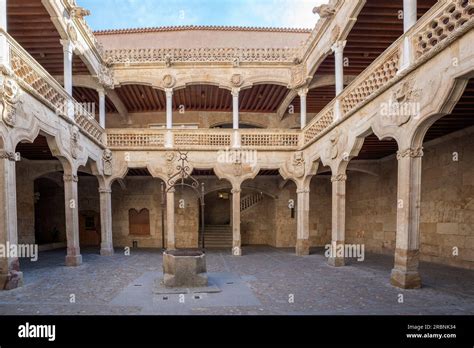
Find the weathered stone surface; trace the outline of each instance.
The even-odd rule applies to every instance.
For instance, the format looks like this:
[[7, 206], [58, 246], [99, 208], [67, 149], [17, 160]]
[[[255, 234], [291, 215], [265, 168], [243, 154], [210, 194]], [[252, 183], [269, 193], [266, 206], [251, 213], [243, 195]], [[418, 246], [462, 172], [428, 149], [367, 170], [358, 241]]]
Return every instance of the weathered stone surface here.
[[206, 254], [200, 251], [187, 249], [189, 250], [181, 250], [165, 251], [163, 254], [163, 272], [164, 276], [163, 281], [164, 286], [173, 288], [176, 287], [205, 287], [208, 283], [206, 264]]

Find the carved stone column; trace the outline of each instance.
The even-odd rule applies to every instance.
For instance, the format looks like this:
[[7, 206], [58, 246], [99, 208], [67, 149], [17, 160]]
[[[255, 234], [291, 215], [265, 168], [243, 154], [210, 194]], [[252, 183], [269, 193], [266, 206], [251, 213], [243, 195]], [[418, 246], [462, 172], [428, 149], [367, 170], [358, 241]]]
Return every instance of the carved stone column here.
[[105, 129], [106, 123], [106, 94], [104, 89], [102, 88], [100, 89], [98, 89], [99, 101], [99, 123], [101, 127]]
[[299, 256], [304, 256], [309, 255], [310, 248], [309, 233], [309, 215], [310, 191], [309, 186], [305, 188], [297, 190], [297, 231], [296, 254]]
[[[336, 97], [340, 95], [344, 89], [344, 61], [343, 54], [346, 43], [346, 41], [338, 41], [331, 47], [334, 53], [335, 59], [335, 71]], [[341, 100], [337, 99], [335, 105], [335, 114], [334, 121], [337, 121], [342, 118], [342, 113], [340, 105], [340, 101]]]
[[167, 132], [165, 138], [165, 147], [168, 148], [172, 148], [173, 146], [173, 137], [172, 133], [173, 125], [173, 89], [171, 88], [167, 88], [165, 89], [166, 97], [166, 126]]
[[[417, 0], [403, 0], [403, 13], [404, 29], [404, 33], [408, 32], [417, 22]], [[401, 60], [401, 65], [399, 71], [400, 72], [404, 70], [409, 67], [412, 62], [413, 48], [411, 43], [409, 37], [404, 38], [403, 52]]]
[[166, 199], [167, 209], [166, 213], [167, 219], [166, 224], [167, 222], [167, 250], [176, 250], [175, 237], [175, 206], [174, 195], [176, 189], [172, 188], [167, 191]]
[[335, 175], [331, 178], [332, 184], [332, 249], [333, 253], [328, 260], [329, 265], [337, 267], [344, 266], [345, 262], [343, 255], [334, 254], [335, 251], [344, 246], [345, 242], [345, 220], [346, 216], [345, 212], [346, 190], [346, 183], [347, 177], [344, 173], [343, 174]]
[[240, 89], [238, 88], [233, 88], [231, 94], [232, 92], [233, 104], [233, 130], [234, 130], [233, 134], [232, 147], [235, 148], [240, 148], [241, 144], [239, 129], [239, 95]]
[[72, 96], [72, 66], [74, 47], [72, 41], [68, 40], [60, 40], [63, 47], [63, 51], [64, 55], [63, 57], [64, 75], [64, 88], [67, 93]]
[[240, 207], [241, 201], [241, 191], [240, 187], [234, 187], [231, 192], [232, 194], [232, 225], [233, 245], [232, 254], [235, 256], [242, 256], [241, 239], [241, 211]]
[[397, 223], [395, 261], [395, 265], [391, 275], [391, 284], [400, 288], [411, 289], [421, 287], [421, 279], [418, 271], [419, 259], [419, 243], [420, 233], [419, 229], [420, 213], [421, 179], [422, 158], [423, 154], [422, 148], [402, 150], [397, 153], [398, 164]]
[[[16, 185], [15, 158], [14, 154], [0, 150], [0, 243], [4, 246], [18, 244], [17, 225]], [[17, 257], [0, 257], [0, 290], [10, 290], [22, 286], [23, 282], [23, 275], [20, 271], [19, 261]]]
[[300, 98], [300, 107], [301, 111], [300, 118], [301, 129], [305, 129], [307, 122], [307, 96], [309, 89], [307, 88], [302, 88], [298, 90], [298, 94]]
[[109, 188], [99, 188], [100, 200], [100, 208], [101, 230], [101, 245], [100, 254], [103, 256], [112, 256], [114, 253], [113, 244], [112, 221], [112, 200], [111, 196], [112, 190]]
[[82, 257], [80, 253], [79, 228], [78, 199], [78, 179], [77, 174], [67, 174], [63, 175], [65, 195], [65, 219], [66, 227], [67, 247], [66, 266], [78, 266], [82, 264]]

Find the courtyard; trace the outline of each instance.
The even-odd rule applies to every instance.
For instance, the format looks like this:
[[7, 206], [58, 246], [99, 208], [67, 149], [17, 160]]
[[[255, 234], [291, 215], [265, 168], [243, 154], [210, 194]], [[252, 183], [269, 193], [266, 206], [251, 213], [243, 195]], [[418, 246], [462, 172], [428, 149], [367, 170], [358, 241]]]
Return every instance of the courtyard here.
[[423, 288], [416, 290], [403, 290], [391, 286], [388, 281], [393, 262], [393, 256], [367, 253], [364, 261], [349, 260], [347, 266], [335, 268], [328, 265], [322, 248], [311, 249], [311, 255], [304, 257], [295, 256], [293, 249], [281, 249], [261, 246], [243, 247], [244, 257], [233, 257], [228, 250], [207, 251], [207, 266], [211, 282], [220, 289], [220, 293], [199, 293], [159, 295], [153, 293], [153, 282], [162, 276], [162, 260], [161, 249], [132, 249], [128, 257], [122, 250], [116, 249], [114, 256], [103, 258], [94, 249], [84, 249], [82, 253], [84, 262], [78, 267], [66, 267], [64, 261], [65, 250], [41, 252], [37, 262], [21, 261], [21, 267], [24, 274], [24, 286], [14, 290], [0, 293], [0, 315], [236, 315], [470, 315], [474, 314], [474, 272], [431, 263], [420, 262], [420, 271], [423, 281]]

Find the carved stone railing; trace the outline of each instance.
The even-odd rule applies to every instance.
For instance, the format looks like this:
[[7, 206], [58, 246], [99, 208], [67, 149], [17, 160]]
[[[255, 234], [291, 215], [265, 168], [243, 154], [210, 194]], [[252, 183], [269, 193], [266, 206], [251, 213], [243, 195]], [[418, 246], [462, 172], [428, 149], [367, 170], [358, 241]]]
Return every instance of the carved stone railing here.
[[240, 48], [190, 48], [186, 49], [180, 48], [163, 48], [159, 49], [118, 49], [105, 51], [105, 56], [108, 62], [116, 64], [129, 64], [162, 63], [167, 64], [176, 63], [221, 62], [230, 63], [251, 63], [255, 62], [264, 63], [292, 63], [297, 50], [296, 48], [250, 48], [246, 49]]
[[[40, 100], [46, 105], [60, 116], [70, 122], [74, 123], [90, 138], [103, 146], [103, 137], [104, 131], [94, 118], [94, 116], [84, 109], [82, 105], [73, 99], [55, 79], [19, 45], [16, 41], [3, 31], [0, 31], [7, 39], [9, 47], [9, 56], [11, 69], [19, 84], [32, 95]], [[74, 120], [67, 115], [74, 112]]]
[[[176, 129], [171, 131], [172, 135], [172, 147], [177, 149], [202, 150], [221, 150], [232, 147], [233, 130], [219, 129], [207, 129], [185, 130]], [[160, 150], [165, 149], [166, 137], [167, 130], [135, 129], [107, 129], [107, 145], [112, 149], [118, 150], [123, 149], [133, 150], [150, 149]], [[240, 130], [241, 146], [243, 148], [249, 147], [253, 149], [268, 150], [294, 150], [298, 149], [300, 132], [288, 130]]]
[[[415, 69], [425, 61], [447, 46], [450, 42], [474, 27], [474, 5], [473, 0], [443, 0], [434, 5], [408, 32], [397, 40], [383, 53], [363, 72], [345, 88], [343, 92], [323, 109], [304, 129], [303, 146], [312, 143], [334, 124], [336, 100], [340, 102], [341, 121], [351, 116], [364, 105], [372, 100], [389, 88], [406, 74]], [[399, 72], [403, 42], [405, 38], [409, 39], [415, 50], [415, 56], [410, 66], [403, 72]]]

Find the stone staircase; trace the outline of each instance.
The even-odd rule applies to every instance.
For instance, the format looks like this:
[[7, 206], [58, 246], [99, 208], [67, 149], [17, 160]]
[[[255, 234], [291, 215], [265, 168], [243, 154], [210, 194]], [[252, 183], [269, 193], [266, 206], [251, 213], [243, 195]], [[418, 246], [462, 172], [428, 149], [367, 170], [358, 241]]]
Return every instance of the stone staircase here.
[[211, 249], [232, 249], [232, 227], [229, 225], [206, 225], [205, 228], [205, 247]]

